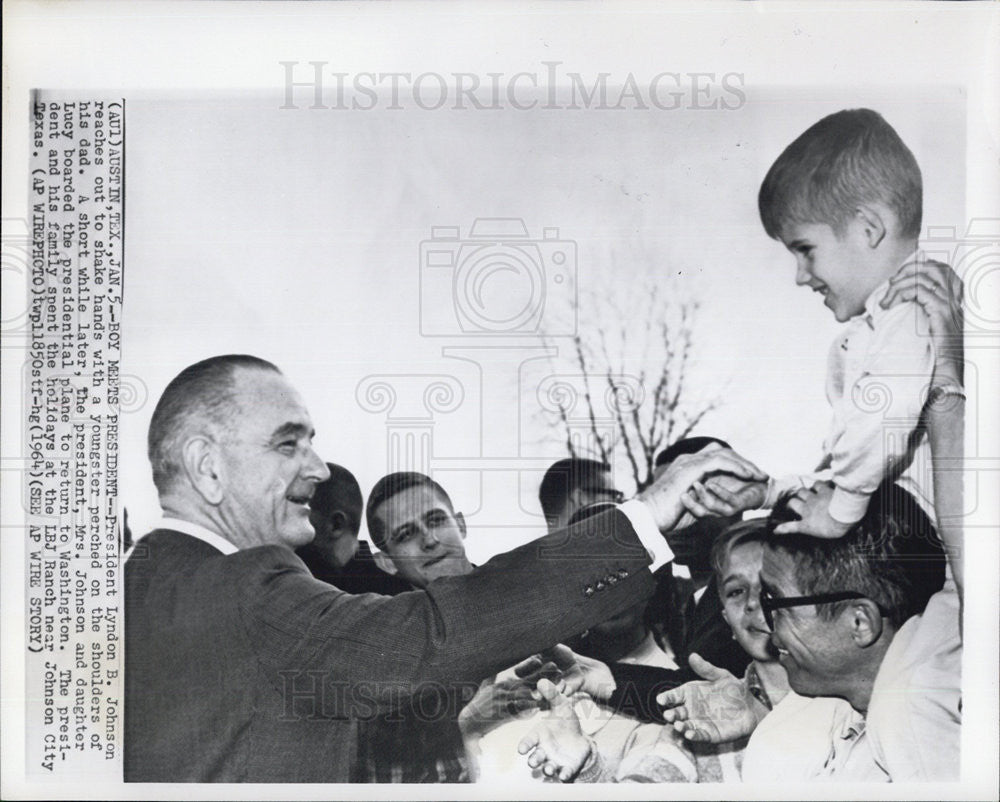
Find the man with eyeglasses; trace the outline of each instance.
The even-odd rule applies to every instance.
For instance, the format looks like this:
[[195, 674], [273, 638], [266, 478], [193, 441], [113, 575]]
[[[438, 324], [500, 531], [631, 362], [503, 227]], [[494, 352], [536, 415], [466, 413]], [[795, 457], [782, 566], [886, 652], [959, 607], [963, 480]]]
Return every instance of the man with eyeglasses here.
[[[915, 499], [896, 484], [884, 483], [873, 496], [865, 517], [840, 539], [823, 539], [801, 534], [772, 534], [764, 541], [760, 604], [775, 649], [793, 691], [800, 697], [840, 698], [848, 703], [832, 707], [802, 706], [798, 716], [780, 708], [801, 703], [791, 694], [758, 724], [747, 748], [743, 777], [757, 776], [755, 762], [772, 762], [793, 739], [802, 740], [804, 730], [829, 732], [824, 751], [804, 758], [803, 775], [813, 779], [862, 782], [886, 781], [897, 782], [958, 780], [960, 767], [961, 645], [958, 595], [936, 530]], [[691, 710], [694, 690], [677, 689], [660, 698], [667, 706], [684, 705]], [[770, 523], [772, 530], [795, 517], [793, 497], [775, 509]], [[684, 724], [693, 740], [718, 740], [699, 733], [697, 722]], [[833, 492], [823, 485], [800, 492]], [[728, 680], [720, 679], [712, 689], [717, 694]], [[668, 720], [684, 719], [685, 713], [666, 715]], [[740, 734], [728, 732], [722, 741]]]
[[[884, 484], [873, 498], [865, 518], [842, 539], [824, 540], [800, 534], [773, 535], [765, 545], [761, 574], [761, 608], [791, 688], [800, 695], [844, 698], [851, 706], [831, 723], [830, 751], [819, 775], [830, 779], [860, 781], [955, 780], [959, 771], [961, 646], [958, 623], [958, 599], [951, 579], [945, 586], [945, 555], [933, 525], [914, 498], [895, 484]], [[827, 492], [822, 486], [802, 492]]]

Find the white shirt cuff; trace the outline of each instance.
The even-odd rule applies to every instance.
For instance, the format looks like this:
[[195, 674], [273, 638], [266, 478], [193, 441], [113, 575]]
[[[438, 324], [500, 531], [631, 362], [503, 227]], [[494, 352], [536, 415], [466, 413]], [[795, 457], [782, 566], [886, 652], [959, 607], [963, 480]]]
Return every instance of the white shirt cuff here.
[[838, 486], [834, 489], [828, 509], [829, 515], [835, 520], [842, 524], [853, 524], [863, 518], [868, 507], [871, 494], [848, 491]]
[[652, 562], [649, 568], [654, 572], [667, 563], [672, 561], [675, 556], [657, 526], [652, 514], [643, 502], [636, 498], [619, 505], [619, 509], [629, 520], [638, 538], [649, 554]]

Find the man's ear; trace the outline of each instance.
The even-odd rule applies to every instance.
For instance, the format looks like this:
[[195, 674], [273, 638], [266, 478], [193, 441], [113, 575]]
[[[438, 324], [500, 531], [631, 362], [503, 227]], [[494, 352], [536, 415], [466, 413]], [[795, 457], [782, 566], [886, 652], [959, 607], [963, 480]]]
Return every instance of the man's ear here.
[[860, 599], [851, 602], [845, 614], [849, 615], [850, 632], [852, 640], [860, 648], [866, 648], [878, 642], [884, 630], [884, 620], [881, 612], [876, 604], [868, 599]]
[[398, 570], [393, 561], [388, 555], [381, 551], [376, 551], [373, 557], [374, 561], [378, 567], [386, 573], [393, 575], [397, 574]]
[[875, 250], [883, 240], [887, 233], [885, 213], [872, 206], [859, 206], [855, 212], [855, 220], [861, 227], [868, 247]]
[[182, 465], [189, 482], [206, 502], [214, 506], [220, 504], [224, 496], [223, 485], [220, 476], [223, 470], [218, 450], [209, 437], [202, 435], [197, 435], [188, 439], [182, 446]]
[[463, 540], [465, 539], [467, 530], [466, 523], [464, 517], [464, 515], [460, 512], [454, 514], [454, 516], [461, 534]]
[[350, 533], [352, 528], [348, 517], [345, 512], [338, 510], [334, 510], [330, 517], [330, 529], [334, 536], [339, 536], [339, 533], [345, 532]]

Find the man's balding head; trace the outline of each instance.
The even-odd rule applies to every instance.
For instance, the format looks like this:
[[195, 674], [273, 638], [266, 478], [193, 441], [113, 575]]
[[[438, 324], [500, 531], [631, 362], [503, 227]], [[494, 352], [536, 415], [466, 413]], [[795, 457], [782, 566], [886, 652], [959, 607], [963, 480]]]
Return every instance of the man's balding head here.
[[280, 374], [278, 368], [268, 361], [249, 355], [223, 355], [204, 360], [186, 368], [168, 384], [155, 408], [148, 431], [147, 452], [152, 468], [154, 483], [161, 497], [168, 492], [181, 469], [182, 462], [180, 451], [187, 437], [197, 432], [220, 437], [230, 429], [240, 412], [234, 393], [235, 383], [234, 378], [239, 370], [269, 371]]

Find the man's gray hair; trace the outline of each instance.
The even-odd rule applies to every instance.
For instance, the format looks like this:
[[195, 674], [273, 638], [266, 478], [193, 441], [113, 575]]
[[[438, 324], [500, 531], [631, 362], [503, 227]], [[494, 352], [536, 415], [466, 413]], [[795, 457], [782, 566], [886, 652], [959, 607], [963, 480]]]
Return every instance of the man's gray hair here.
[[161, 495], [170, 490], [181, 468], [181, 447], [194, 422], [206, 424], [217, 432], [227, 430], [240, 411], [234, 400], [235, 375], [238, 369], [268, 371], [280, 374], [280, 370], [270, 362], [250, 355], [221, 355], [204, 360], [188, 367], [172, 380], [162, 394], [153, 413], [148, 432], [147, 451], [152, 468], [154, 484]]

